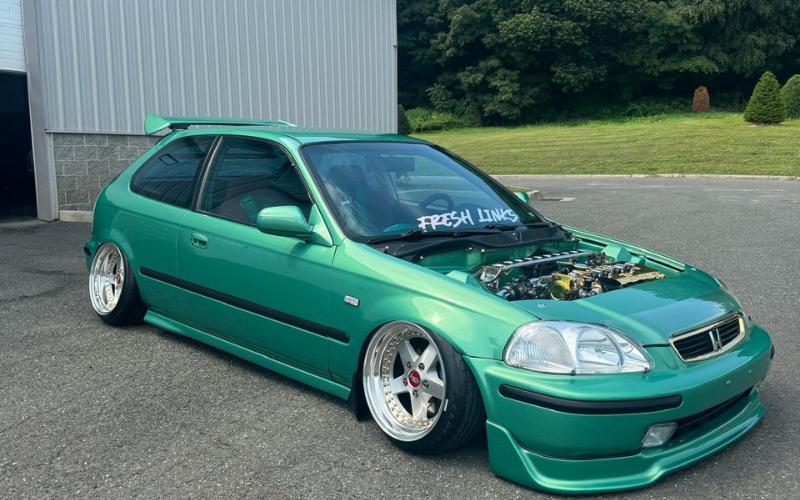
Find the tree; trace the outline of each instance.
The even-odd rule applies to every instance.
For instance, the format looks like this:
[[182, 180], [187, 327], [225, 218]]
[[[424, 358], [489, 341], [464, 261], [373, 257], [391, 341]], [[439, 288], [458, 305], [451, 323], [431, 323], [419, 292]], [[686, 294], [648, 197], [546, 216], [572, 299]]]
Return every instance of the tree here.
[[410, 135], [412, 132], [412, 128], [406, 113], [405, 109], [402, 105], [398, 105], [398, 124], [397, 133], [401, 135]]
[[786, 119], [786, 109], [779, 84], [773, 72], [767, 71], [762, 76], [756, 85], [750, 100], [745, 111], [744, 116], [745, 120], [752, 123], [769, 124], [778, 124]]
[[662, 77], [675, 79], [687, 74], [721, 75], [725, 73], [748, 77], [762, 71], [795, 46], [800, 31], [797, 25], [800, 13], [796, 0], [666, 0], [648, 3], [644, 10], [647, 34], [643, 39], [642, 59], [637, 63], [644, 65], [645, 71]]
[[552, 115], [579, 108], [586, 103], [626, 103], [644, 97], [670, 97], [687, 92], [699, 78], [718, 92], [740, 92], [754, 74], [795, 65], [800, 53], [800, 3], [795, 0], [398, 0], [398, 42], [399, 102], [407, 107], [431, 107], [461, 115], [468, 114], [488, 124], [526, 121], [538, 118], [545, 110]]
[[786, 83], [782, 89], [781, 93], [786, 106], [786, 113], [788, 118], [800, 118], [800, 75], [793, 75]]
[[446, 28], [445, 11], [440, 10], [438, 1], [420, 0], [397, 0], [397, 16], [398, 28], [397, 32], [398, 58], [398, 101], [409, 109], [425, 106], [427, 104], [425, 90], [434, 84], [436, 77], [443, 71], [437, 61], [438, 52], [431, 47], [432, 39]]
[[444, 30], [431, 39], [431, 48], [439, 54], [435, 83], [444, 85], [452, 95], [457, 108], [478, 110], [492, 122], [522, 122], [535, 107], [586, 91], [599, 84], [605, 84], [607, 75], [619, 73], [620, 62], [615, 52], [630, 39], [633, 25], [645, 0], [505, 0], [439, 0], [439, 19], [444, 19]]
[[710, 111], [710, 100], [708, 91], [705, 86], [700, 86], [695, 90], [693, 98], [692, 107], [692, 113], [705, 113]]

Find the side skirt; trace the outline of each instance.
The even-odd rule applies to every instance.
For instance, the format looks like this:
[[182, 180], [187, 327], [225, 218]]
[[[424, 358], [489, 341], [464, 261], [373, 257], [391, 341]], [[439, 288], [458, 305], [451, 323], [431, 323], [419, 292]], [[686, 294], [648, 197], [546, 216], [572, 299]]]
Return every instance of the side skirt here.
[[245, 360], [343, 399], [348, 401], [350, 394], [350, 388], [338, 383], [314, 375], [261, 354], [175, 321], [150, 310], [145, 314], [144, 321], [155, 326], [174, 333], [188, 337], [234, 355]]

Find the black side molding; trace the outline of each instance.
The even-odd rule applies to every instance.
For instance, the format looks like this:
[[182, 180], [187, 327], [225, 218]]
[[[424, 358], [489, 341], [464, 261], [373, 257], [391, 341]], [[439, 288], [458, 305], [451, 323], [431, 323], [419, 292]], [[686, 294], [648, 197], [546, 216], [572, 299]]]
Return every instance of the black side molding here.
[[590, 415], [610, 415], [655, 412], [679, 407], [682, 403], [682, 397], [678, 395], [657, 398], [617, 401], [584, 401], [565, 399], [541, 394], [507, 385], [501, 385], [499, 391], [502, 396], [529, 404], [561, 412], [568, 413]]
[[237, 297], [214, 290], [152, 269], [141, 267], [140, 271], [142, 275], [204, 296], [270, 319], [275, 320], [306, 331], [344, 343], [349, 343], [349, 335], [345, 332], [316, 323]]

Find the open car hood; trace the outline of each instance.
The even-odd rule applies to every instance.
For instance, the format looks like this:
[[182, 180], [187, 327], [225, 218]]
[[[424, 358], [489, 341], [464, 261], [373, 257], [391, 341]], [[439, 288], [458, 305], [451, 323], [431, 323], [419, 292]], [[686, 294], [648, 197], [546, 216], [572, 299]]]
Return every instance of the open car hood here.
[[543, 320], [565, 320], [601, 324], [612, 328], [634, 339], [644, 346], [653, 345], [667, 345], [672, 335], [704, 325], [741, 309], [737, 300], [702, 271], [692, 270], [670, 278], [650, 282], [574, 301], [534, 300], [522, 300], [513, 303]]

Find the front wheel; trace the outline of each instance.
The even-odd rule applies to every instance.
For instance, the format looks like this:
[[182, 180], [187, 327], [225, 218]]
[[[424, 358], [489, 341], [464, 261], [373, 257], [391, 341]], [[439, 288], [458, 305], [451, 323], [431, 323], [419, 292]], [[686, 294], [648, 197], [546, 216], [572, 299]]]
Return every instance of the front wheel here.
[[418, 454], [432, 454], [457, 449], [472, 440], [480, 431], [485, 422], [485, 412], [476, 382], [464, 360], [444, 339], [423, 327], [409, 322], [394, 322], [384, 326], [375, 333], [368, 344], [363, 365], [363, 384], [366, 402], [375, 421], [395, 445], [407, 451]]
[[140, 297], [134, 274], [131, 270], [127, 259], [119, 248], [112, 243], [105, 243], [98, 248], [91, 265], [89, 276], [89, 290], [92, 307], [100, 318], [108, 324], [118, 326], [138, 323], [144, 316], [146, 308]]

